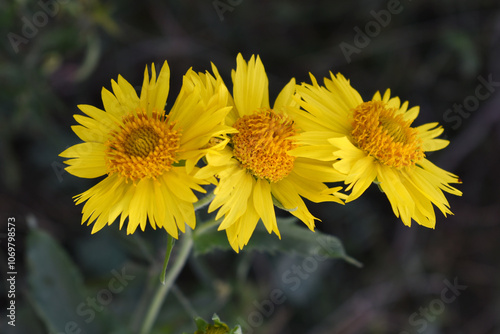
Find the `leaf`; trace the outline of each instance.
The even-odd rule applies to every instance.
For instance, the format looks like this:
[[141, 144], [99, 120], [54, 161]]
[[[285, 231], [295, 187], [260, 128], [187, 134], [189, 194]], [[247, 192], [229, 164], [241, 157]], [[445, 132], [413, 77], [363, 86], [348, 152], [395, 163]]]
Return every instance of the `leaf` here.
[[338, 258], [358, 267], [363, 267], [360, 262], [346, 254], [344, 247], [340, 239], [331, 235], [318, 231], [312, 232], [304, 226], [295, 224], [297, 220], [294, 216], [293, 218], [278, 219], [278, 226], [281, 236], [281, 241], [274, 235], [268, 234], [266, 230], [260, 226], [255, 230], [248, 244], [243, 250], [256, 250], [271, 253], [280, 252], [290, 254], [296, 254], [303, 257], [314, 256], [320, 256], [332, 259]]
[[[295, 254], [306, 257], [309, 256], [321, 256], [332, 259], [339, 258], [361, 268], [362, 264], [353, 258], [347, 255], [341, 241], [337, 238], [319, 231], [313, 232], [309, 230], [304, 226], [296, 225], [297, 220], [294, 216], [287, 218], [278, 218], [278, 226], [281, 236], [281, 240], [274, 234], [269, 234], [260, 222], [252, 235], [248, 245], [243, 248], [244, 251], [256, 250], [269, 253], [281, 252], [291, 254]], [[231, 249], [225, 231], [217, 231], [217, 227], [221, 220], [211, 222], [199, 226], [193, 233], [195, 255], [201, 255], [216, 250], [227, 250]]]
[[197, 326], [197, 330], [199, 331], [203, 331], [209, 324], [202, 318], [201, 317], [197, 317], [194, 319]]
[[217, 250], [227, 250], [232, 249], [227, 239], [226, 232], [224, 231], [217, 231], [218, 226], [222, 220], [222, 219], [216, 221], [212, 220], [206, 223], [200, 225], [196, 227], [193, 233], [193, 247], [194, 255], [196, 256], [208, 253]]
[[48, 234], [35, 228], [30, 230], [27, 239], [27, 249], [28, 279], [29, 288], [28, 293], [30, 299], [35, 307], [36, 312], [45, 324], [49, 332], [56, 333], [78, 332], [82, 334], [102, 332], [96, 321], [88, 321], [91, 308], [86, 304], [87, 298], [81, 274], [62, 247]]
[[[213, 325], [208, 323], [201, 317], [197, 317], [194, 319], [197, 325], [197, 329], [194, 334], [211, 334], [215, 333], [220, 334], [218, 333], [231, 334], [242, 334], [242, 331], [240, 325], [238, 325], [232, 329], [229, 328], [227, 324], [221, 321], [217, 314], [214, 313], [212, 317]], [[188, 334], [187, 332], [183, 334]]]

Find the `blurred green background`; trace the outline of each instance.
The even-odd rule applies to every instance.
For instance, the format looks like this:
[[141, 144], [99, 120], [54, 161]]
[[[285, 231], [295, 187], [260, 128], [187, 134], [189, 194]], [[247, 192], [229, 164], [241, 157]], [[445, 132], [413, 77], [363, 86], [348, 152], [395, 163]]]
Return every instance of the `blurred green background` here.
[[[431, 161], [461, 177], [463, 197], [448, 196], [454, 215], [445, 219], [439, 212], [435, 231], [416, 225], [408, 229], [394, 216], [386, 197], [373, 187], [358, 200], [345, 206], [322, 203], [310, 206], [319, 219], [318, 230], [340, 237], [347, 252], [365, 265], [361, 269], [340, 260], [319, 261], [277, 253], [219, 251], [191, 258], [166, 300], [156, 324], [155, 333], [194, 332], [193, 314], [210, 319], [214, 311], [231, 326], [241, 323], [245, 333], [300, 334], [409, 333], [500, 333], [500, 179], [497, 174], [500, 169], [500, 4], [497, 0], [419, 1], [253, 1], [249, 0], [125, 1], [18, 0], [0, 2], [1, 45], [0, 64], [0, 149], [1, 333], [135, 333], [142, 309], [153, 293], [149, 287], [156, 285], [166, 242], [166, 233], [151, 230], [128, 237], [116, 224], [90, 236], [91, 227], [81, 226], [81, 206], [76, 207], [71, 198], [97, 182], [65, 174], [59, 152], [79, 141], [70, 128], [79, 103], [102, 107], [100, 91], [120, 74], [135, 86], [140, 86], [145, 65], [168, 60], [172, 72], [169, 105], [173, 102], [188, 67], [205, 72], [213, 61], [228, 84], [237, 53], [261, 55], [269, 77], [271, 101], [293, 75], [298, 82], [309, 81], [309, 71], [319, 79], [330, 71], [343, 73], [366, 100], [385, 88], [422, 109], [415, 125], [437, 121], [443, 125], [451, 146], [428, 156]], [[16, 327], [7, 326], [7, 226], [7, 217], [16, 218]]]

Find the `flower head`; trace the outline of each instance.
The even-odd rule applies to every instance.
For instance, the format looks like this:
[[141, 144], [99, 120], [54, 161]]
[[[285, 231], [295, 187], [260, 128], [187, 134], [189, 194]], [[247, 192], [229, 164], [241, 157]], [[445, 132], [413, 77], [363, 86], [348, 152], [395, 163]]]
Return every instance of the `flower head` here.
[[103, 87], [102, 94], [104, 110], [88, 105], [78, 106], [87, 116], [75, 115], [75, 119], [81, 124], [71, 127], [84, 142], [73, 146], [61, 153], [62, 157], [68, 158], [66, 170], [76, 176], [86, 178], [105, 177], [102, 181], [76, 197], [76, 204], [84, 203], [82, 222], [94, 223], [92, 234], [113, 223], [120, 215], [120, 229], [128, 218], [127, 233], [134, 233], [139, 225], [143, 231], [148, 221], [153, 228], [161, 227], [177, 239], [179, 230], [184, 232], [186, 223], [194, 229], [195, 223], [193, 204], [198, 198], [192, 191], [206, 192], [200, 185], [208, 184], [208, 180], [195, 177], [197, 161], [209, 151], [222, 148], [224, 143], [215, 146], [209, 144], [212, 138], [226, 133], [230, 128], [223, 124], [224, 118], [231, 108], [226, 106], [229, 94], [222, 81], [209, 74], [198, 74], [191, 70], [186, 73], [181, 91], [168, 115], [164, 110], [169, 90], [169, 68], [166, 61], [157, 78], [154, 64], [151, 68], [151, 80], [146, 66], [140, 98], [134, 88], [120, 75], [117, 82], [112, 80], [112, 93]]
[[261, 219], [269, 233], [279, 234], [273, 202], [277, 200], [284, 207], [301, 220], [313, 231], [315, 217], [308, 210], [302, 198], [303, 197], [315, 202], [326, 201], [342, 202], [337, 192], [341, 187], [329, 188], [322, 182], [333, 182], [341, 180], [341, 174], [331, 169], [331, 164], [306, 158], [292, 156], [287, 153], [297, 146], [296, 139], [301, 133], [301, 122], [290, 117], [289, 110], [298, 106], [293, 97], [295, 89], [294, 78], [284, 87], [271, 109], [268, 96], [268, 79], [263, 65], [259, 57], [252, 56], [247, 63], [239, 53], [237, 57], [237, 68], [232, 73], [234, 101], [229, 100], [234, 107], [227, 117], [225, 122], [236, 129], [237, 133], [230, 135], [230, 141], [223, 151], [207, 153], [207, 166], [201, 169], [197, 175], [201, 177], [216, 174], [220, 180], [214, 192], [216, 196], [209, 207], [209, 212], [218, 209], [216, 219], [224, 217], [218, 230], [225, 230], [230, 244], [237, 252], [247, 244], [257, 224]]
[[390, 89], [382, 96], [378, 91], [370, 101], [364, 102], [358, 93], [342, 75], [331, 75], [331, 79], [325, 79], [325, 86], [320, 86], [311, 74], [312, 84], [303, 84], [297, 87], [297, 91], [301, 98], [299, 103], [309, 114], [303, 117], [305, 132], [298, 141], [302, 146], [292, 150], [291, 154], [307, 156], [325, 161], [335, 161], [334, 168], [345, 175], [345, 183], [349, 185], [346, 190], [352, 190], [346, 202], [356, 199], [367, 189], [372, 182], [376, 182], [389, 200], [396, 216], [401, 218], [405, 225], [411, 226], [411, 218], [421, 225], [434, 229], [435, 223], [433, 204], [445, 214], [452, 214], [442, 191], [461, 196], [461, 192], [449, 184], [461, 182], [458, 177], [436, 166], [426, 159], [425, 152], [440, 150], [448, 145], [448, 141], [436, 138], [444, 131], [436, 122], [415, 127], [411, 126], [419, 112], [419, 107], [408, 108], [408, 102], [401, 103], [398, 97], [390, 97]]

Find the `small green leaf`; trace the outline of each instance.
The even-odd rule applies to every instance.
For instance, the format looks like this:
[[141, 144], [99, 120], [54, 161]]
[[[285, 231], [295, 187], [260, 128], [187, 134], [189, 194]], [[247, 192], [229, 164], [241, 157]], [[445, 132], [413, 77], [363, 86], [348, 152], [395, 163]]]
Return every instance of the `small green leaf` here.
[[202, 318], [201, 317], [197, 317], [194, 319], [197, 326], [197, 330], [199, 331], [203, 331], [209, 324]]
[[379, 182], [376, 178], [373, 182], [373, 184], [377, 185], [378, 188], [380, 192], [384, 193], [384, 191], [381, 186], [381, 182]]
[[[214, 313], [213, 318], [212, 316], [213, 325], [208, 323], [200, 317], [195, 317], [195, 321], [197, 325], [197, 329], [193, 334], [242, 334], [241, 328], [238, 324], [234, 329], [229, 329], [228, 325], [221, 321], [217, 314]], [[186, 334], [188, 333], [183, 333]]]

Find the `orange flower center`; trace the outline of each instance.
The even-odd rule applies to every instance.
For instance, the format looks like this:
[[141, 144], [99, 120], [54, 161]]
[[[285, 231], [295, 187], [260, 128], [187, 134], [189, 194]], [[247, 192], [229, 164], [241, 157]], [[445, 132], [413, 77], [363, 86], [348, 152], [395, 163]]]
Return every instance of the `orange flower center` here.
[[366, 153], [372, 156], [380, 162], [388, 166], [398, 168], [415, 165], [420, 160], [425, 157], [422, 147], [422, 139], [418, 137], [418, 129], [410, 127], [412, 121], [405, 121], [402, 114], [396, 114], [396, 110], [388, 107], [383, 101], [370, 101], [361, 104], [354, 109], [352, 123], [353, 128], [351, 135], [355, 144]]
[[293, 121], [283, 114], [279, 114], [271, 110], [260, 110], [251, 115], [247, 115], [240, 118], [233, 125], [239, 132], [233, 135], [232, 139], [233, 147], [233, 153], [236, 158], [242, 165], [245, 168], [257, 177], [269, 180], [271, 182], [277, 182], [286, 177], [293, 169], [295, 157], [288, 155], [287, 152], [296, 146], [289, 137], [294, 136], [296, 132]]
[[106, 158], [108, 174], [117, 173], [133, 181], [144, 178], [156, 178], [170, 169], [176, 161], [176, 155], [179, 150], [180, 144], [180, 131], [172, 129], [176, 123], [168, 122], [168, 116], [165, 116], [163, 111], [160, 113], [153, 111], [152, 115], [148, 116], [144, 110], [137, 110], [137, 112], [123, 117], [123, 123], [118, 131], [111, 132], [111, 139], [106, 142]]

